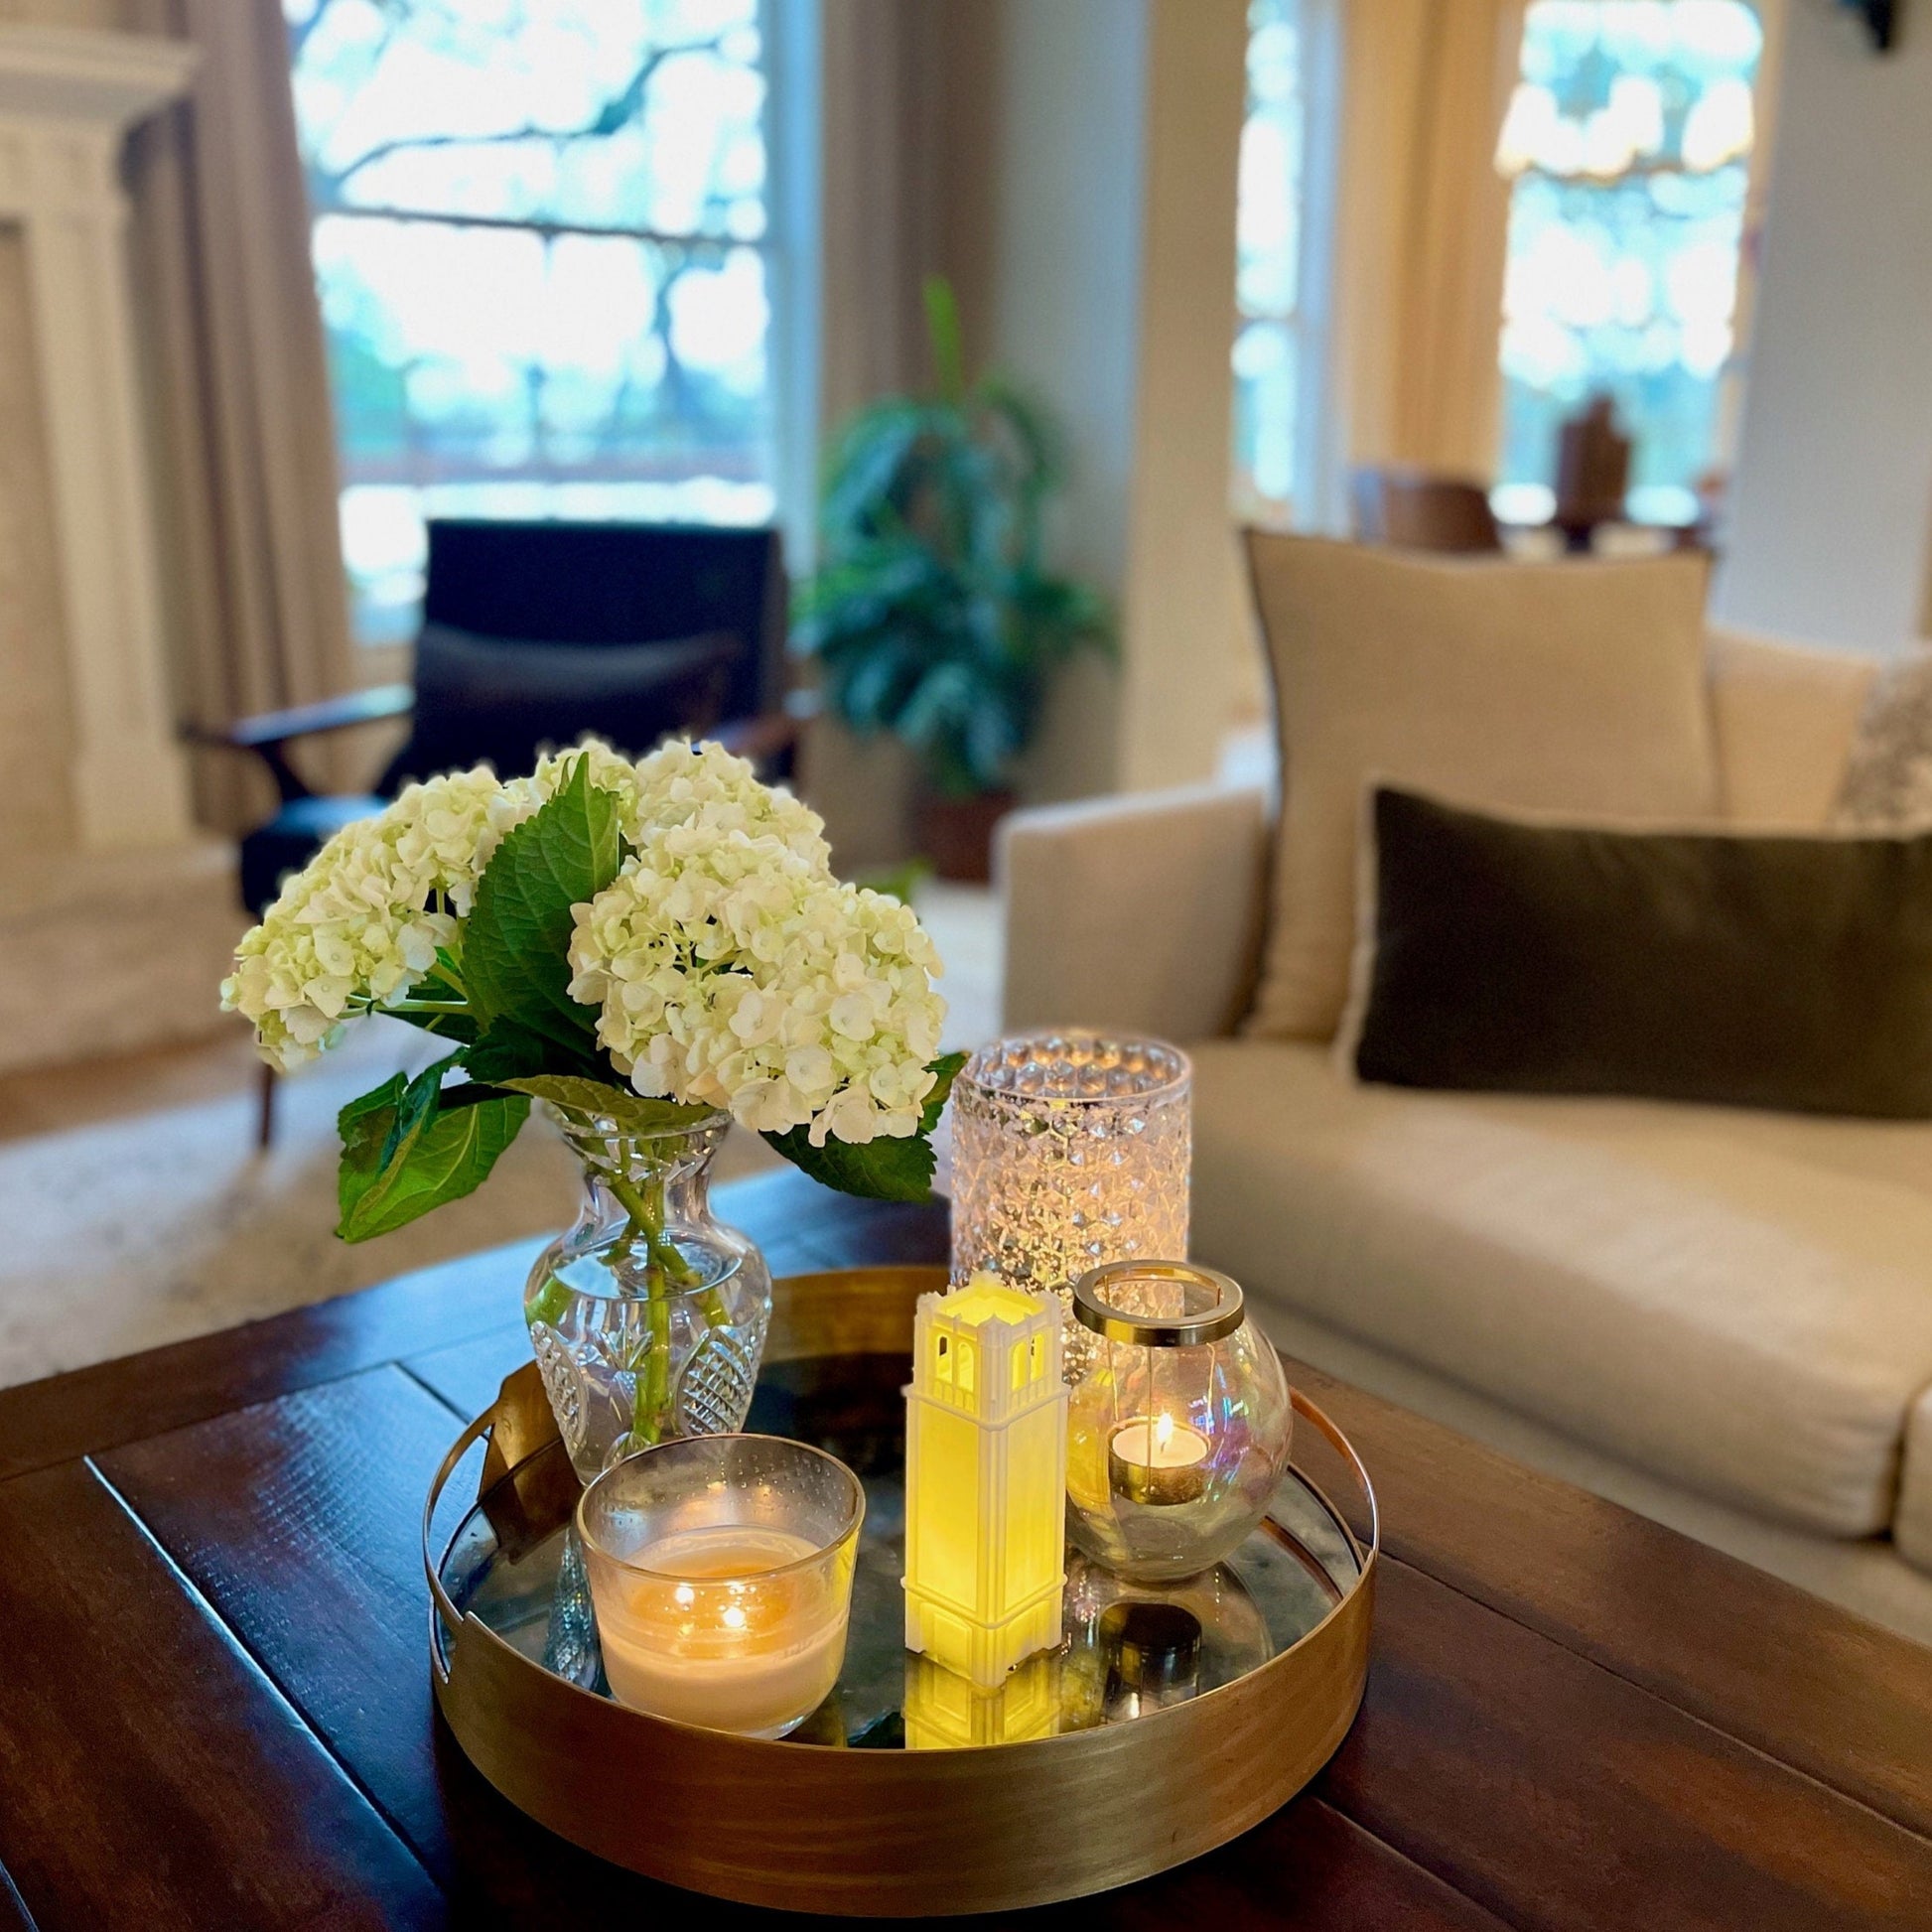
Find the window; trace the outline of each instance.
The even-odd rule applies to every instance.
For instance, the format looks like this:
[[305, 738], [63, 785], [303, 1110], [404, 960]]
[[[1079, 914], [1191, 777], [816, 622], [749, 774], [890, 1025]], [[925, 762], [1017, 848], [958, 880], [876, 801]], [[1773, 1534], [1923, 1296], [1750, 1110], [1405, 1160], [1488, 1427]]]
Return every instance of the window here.
[[774, 268], [767, 173], [765, 37], [759, 0], [287, 0], [298, 128], [314, 217], [313, 246], [331, 361], [343, 477], [342, 529], [358, 636], [384, 642], [411, 635], [421, 593], [425, 518], [439, 514], [765, 522], [775, 513], [772, 311]]
[[1504, 392], [1499, 510], [1528, 522], [1550, 513], [1558, 426], [1597, 390], [1613, 394], [1625, 432], [1633, 437], [1631, 512], [1642, 520], [1688, 522], [1696, 514], [1698, 485], [1724, 459], [1724, 384], [1735, 368], [1738, 277], [1754, 131], [1753, 96], [1763, 38], [1756, 12], [1742, 0], [1532, 0], [1526, 16], [1520, 73], [1499, 143], [1498, 166], [1513, 178], [1500, 356]]
[[1233, 507], [1243, 521], [1286, 523], [1295, 493], [1301, 379], [1308, 358], [1302, 325], [1302, 194], [1306, 147], [1305, 48], [1299, 0], [1250, 0], [1246, 110], [1240, 146], [1237, 226], [1236, 334], [1233, 348]]

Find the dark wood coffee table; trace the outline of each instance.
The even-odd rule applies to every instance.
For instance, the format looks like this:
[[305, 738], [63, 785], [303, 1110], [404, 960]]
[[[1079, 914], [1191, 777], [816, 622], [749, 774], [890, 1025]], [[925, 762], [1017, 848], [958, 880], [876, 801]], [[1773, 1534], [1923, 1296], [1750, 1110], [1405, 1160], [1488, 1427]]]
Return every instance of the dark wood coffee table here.
[[[431, 1706], [417, 1517], [442, 1451], [525, 1353], [517, 1296], [530, 1245], [437, 1268], [332, 1304], [0, 1394], [0, 1926], [90, 1932], [387, 1926], [635, 1927], [789, 1922], [655, 1887], [564, 1846], [496, 1797], [443, 1732]], [[1322, 1376], [1299, 1376], [1359, 1447], [1384, 1502], [1385, 1555], [1368, 1699], [1351, 1736], [1308, 1794], [1217, 1854], [1146, 1884], [1036, 1917], [1073, 1926], [1716, 1928], [1932, 1927], [1932, 1655], [1734, 1562]], [[720, 1204], [763, 1244], [775, 1272], [942, 1257], [943, 1210], [851, 1203], [788, 1173], [740, 1184]]]

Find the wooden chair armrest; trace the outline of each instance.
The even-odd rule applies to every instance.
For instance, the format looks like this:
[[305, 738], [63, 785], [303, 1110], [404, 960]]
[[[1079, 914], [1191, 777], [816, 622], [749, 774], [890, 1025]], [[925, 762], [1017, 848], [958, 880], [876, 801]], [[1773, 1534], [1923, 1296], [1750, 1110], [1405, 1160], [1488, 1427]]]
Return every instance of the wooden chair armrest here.
[[346, 693], [324, 700], [240, 719], [225, 727], [184, 726], [182, 737], [193, 743], [252, 753], [264, 760], [285, 803], [312, 796], [311, 789], [289, 760], [283, 748], [293, 740], [345, 730], [409, 714], [414, 705], [414, 689], [408, 684], [393, 684]]
[[783, 710], [725, 722], [706, 734], [734, 754], [749, 759], [762, 772], [788, 762], [799, 744], [805, 724], [818, 712], [817, 694], [803, 691], [788, 694]]
[[301, 738], [335, 732], [405, 715], [414, 708], [414, 688], [407, 684], [393, 684], [341, 694], [328, 699], [243, 718], [225, 727], [189, 726], [184, 733], [192, 742], [257, 752]]

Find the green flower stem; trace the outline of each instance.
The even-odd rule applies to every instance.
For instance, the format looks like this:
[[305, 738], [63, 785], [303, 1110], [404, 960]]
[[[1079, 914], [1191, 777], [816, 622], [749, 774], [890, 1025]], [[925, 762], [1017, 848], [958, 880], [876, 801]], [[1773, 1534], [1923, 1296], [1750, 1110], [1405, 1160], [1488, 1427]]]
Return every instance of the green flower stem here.
[[693, 1292], [709, 1327], [726, 1327], [731, 1316], [715, 1287], [701, 1286], [699, 1276], [664, 1230], [663, 1181], [654, 1177], [637, 1184], [621, 1173], [607, 1170], [600, 1175], [627, 1215], [624, 1249], [639, 1241], [645, 1248], [646, 1332], [645, 1356], [635, 1377], [631, 1438], [637, 1446], [654, 1445], [662, 1439], [661, 1417], [668, 1400], [670, 1325], [669, 1296]]
[[644, 1241], [648, 1258], [647, 1287], [652, 1297], [673, 1290], [684, 1291], [697, 1286], [699, 1277], [665, 1233], [661, 1181], [652, 1180], [639, 1187], [613, 1171], [603, 1175], [613, 1194], [626, 1210], [633, 1238]]
[[646, 1354], [641, 1373], [636, 1377], [631, 1436], [633, 1444], [654, 1445], [662, 1439], [661, 1418], [668, 1396], [669, 1308], [665, 1299], [659, 1294], [648, 1299], [645, 1310], [648, 1332]]

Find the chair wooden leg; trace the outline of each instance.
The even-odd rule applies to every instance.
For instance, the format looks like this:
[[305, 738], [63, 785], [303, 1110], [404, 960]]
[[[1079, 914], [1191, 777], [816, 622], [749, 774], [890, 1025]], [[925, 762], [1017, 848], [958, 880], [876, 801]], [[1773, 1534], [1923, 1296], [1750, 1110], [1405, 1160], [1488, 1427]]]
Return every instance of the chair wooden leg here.
[[256, 1144], [259, 1151], [266, 1151], [271, 1147], [274, 1135], [277, 1074], [275, 1067], [264, 1060], [259, 1070], [257, 1136]]

